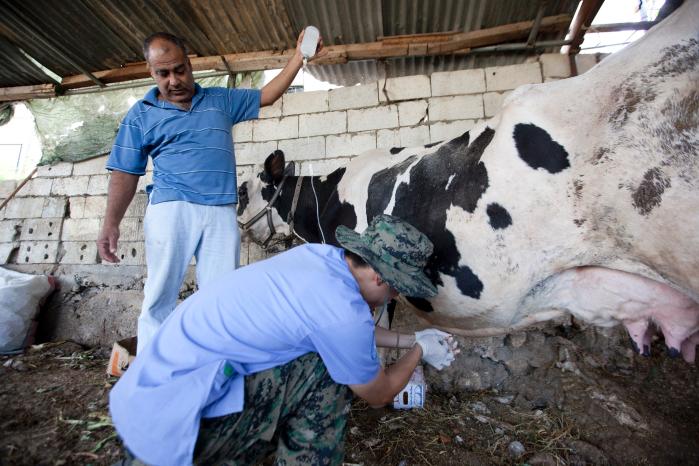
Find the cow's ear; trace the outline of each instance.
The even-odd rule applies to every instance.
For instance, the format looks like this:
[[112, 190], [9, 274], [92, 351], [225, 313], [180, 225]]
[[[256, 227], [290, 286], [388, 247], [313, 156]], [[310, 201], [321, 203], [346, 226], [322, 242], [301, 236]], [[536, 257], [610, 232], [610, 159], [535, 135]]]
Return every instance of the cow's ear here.
[[266, 158], [264, 165], [264, 173], [263, 180], [267, 182], [272, 182], [275, 184], [279, 183], [283, 177], [284, 172], [285, 160], [284, 153], [280, 150], [276, 150]]

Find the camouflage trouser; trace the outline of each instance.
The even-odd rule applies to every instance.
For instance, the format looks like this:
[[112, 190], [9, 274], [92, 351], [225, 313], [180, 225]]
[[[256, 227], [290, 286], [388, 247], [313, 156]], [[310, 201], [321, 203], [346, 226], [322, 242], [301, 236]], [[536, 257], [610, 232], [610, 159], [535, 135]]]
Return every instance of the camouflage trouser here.
[[[202, 420], [194, 456], [194, 464], [209, 465], [213, 464], [248, 465], [258, 464], [267, 456], [276, 451], [276, 465], [302, 464], [323, 465], [340, 465], [343, 459], [346, 419], [352, 395], [346, 385], [339, 385], [332, 381], [322, 361], [316, 353], [310, 353], [281, 366], [245, 377], [245, 409], [241, 412], [220, 417]], [[123, 464], [141, 464], [127, 453], [128, 459]]]

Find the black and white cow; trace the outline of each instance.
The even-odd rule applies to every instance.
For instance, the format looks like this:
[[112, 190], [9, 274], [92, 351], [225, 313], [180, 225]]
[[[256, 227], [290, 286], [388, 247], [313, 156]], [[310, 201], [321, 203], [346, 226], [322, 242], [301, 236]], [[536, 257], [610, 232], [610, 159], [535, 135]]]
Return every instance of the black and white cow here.
[[[415, 148], [396, 148], [366, 152], [327, 176], [301, 178], [293, 223], [294, 233], [309, 242], [325, 241], [335, 243], [334, 230], [340, 223], [361, 231], [375, 215], [384, 212], [406, 219], [430, 237], [435, 246], [427, 271], [440, 293], [430, 300], [407, 298], [427, 321], [463, 335], [479, 336], [505, 333], [569, 313], [594, 325], [609, 326], [624, 323], [640, 353], [648, 354], [652, 332], [661, 330], [670, 354], [693, 362], [699, 337], [699, 37], [699, 1], [689, 1], [638, 42], [609, 57], [583, 76], [556, 82], [520, 87], [507, 99], [500, 114], [451, 141]], [[240, 186], [239, 221], [246, 223], [273, 199], [270, 222], [279, 233], [291, 234], [289, 223], [298, 177], [284, 175], [284, 156], [278, 151], [267, 159], [263, 172]], [[259, 240], [270, 234], [267, 220], [251, 224], [248, 233]], [[272, 199], [282, 179], [286, 179], [277, 197]]]

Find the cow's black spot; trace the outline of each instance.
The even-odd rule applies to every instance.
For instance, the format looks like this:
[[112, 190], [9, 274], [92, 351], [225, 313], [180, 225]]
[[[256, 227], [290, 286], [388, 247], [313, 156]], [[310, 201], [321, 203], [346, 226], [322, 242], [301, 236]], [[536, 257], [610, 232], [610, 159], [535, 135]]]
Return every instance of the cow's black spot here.
[[456, 271], [455, 276], [458, 288], [466, 295], [478, 299], [483, 289], [483, 285], [478, 276], [474, 274], [472, 270], [467, 266], [459, 266]]
[[404, 147], [394, 147], [390, 149], [390, 153], [394, 155], [400, 153], [403, 149], [404, 151]]
[[491, 203], [486, 207], [486, 212], [489, 217], [489, 223], [493, 229], [502, 229], [506, 228], [512, 224], [512, 220], [510, 215], [506, 209], [497, 203]]
[[412, 156], [396, 165], [379, 171], [373, 175], [370, 181], [368, 189], [368, 196], [366, 205], [367, 221], [369, 222], [377, 215], [383, 213], [390, 201], [397, 178], [401, 174], [414, 162], [417, 156]]
[[[357, 223], [356, 213], [353, 206], [347, 203], [339, 201], [337, 187], [345, 172], [346, 168], [340, 168], [326, 176], [322, 182], [322, 176], [303, 177], [301, 189], [296, 210], [294, 228], [297, 234], [309, 242], [320, 243], [324, 237], [327, 244], [339, 245], [335, 237], [335, 229], [341, 224], [353, 229]], [[290, 175], [284, 185], [282, 194], [276, 202], [274, 207], [282, 219], [287, 220], [288, 218], [298, 177]], [[274, 192], [266, 187], [263, 191], [263, 198], [269, 202]], [[316, 211], [318, 211], [323, 234], [319, 230]], [[313, 188], [317, 196], [318, 202], [317, 208]]]
[[[428, 236], [434, 244], [434, 251], [426, 267], [426, 273], [435, 285], [443, 285], [439, 273], [454, 277], [461, 292], [466, 295], [478, 300], [484, 286], [468, 266], [458, 266], [461, 258], [453, 234], [446, 229], [447, 210], [453, 205], [458, 206], [471, 213], [475, 210], [478, 201], [489, 185], [486, 167], [480, 160], [481, 155], [494, 136], [494, 130], [487, 128], [469, 145], [469, 133], [465, 133], [461, 136], [443, 145], [433, 154], [425, 156], [409, 170], [410, 182], [402, 184], [396, 189], [395, 207], [391, 213], [409, 222]], [[372, 179], [372, 183], [379, 181]]]
[[405, 297], [409, 302], [418, 309], [424, 312], [433, 312], [433, 308], [430, 302], [426, 299], [422, 298], [410, 297]]
[[632, 203], [641, 215], [647, 215], [656, 207], [661, 203], [663, 193], [665, 189], [670, 187], [670, 179], [664, 175], [662, 171], [656, 167], [646, 171], [644, 178], [637, 189], [632, 193]]
[[242, 215], [249, 202], [249, 199], [247, 185], [247, 181], [242, 183], [238, 190], [238, 197], [237, 214]]
[[520, 158], [526, 162], [533, 169], [543, 168], [550, 173], [557, 173], [565, 169], [570, 167], [567, 151], [560, 144], [553, 140], [547, 131], [533, 124], [525, 124], [521, 123], [515, 125], [513, 136]]
[[429, 143], [424, 145], [424, 148], [430, 148], [439, 144], [443, 142], [444, 141], [436, 141], [438, 142]]

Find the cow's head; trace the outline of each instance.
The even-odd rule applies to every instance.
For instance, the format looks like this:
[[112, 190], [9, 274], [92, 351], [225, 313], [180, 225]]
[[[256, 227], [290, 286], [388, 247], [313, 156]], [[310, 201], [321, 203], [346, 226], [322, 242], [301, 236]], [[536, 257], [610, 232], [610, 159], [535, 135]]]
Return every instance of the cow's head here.
[[267, 245], [290, 234], [289, 226], [274, 207], [280, 201], [283, 185], [288, 177], [294, 175], [295, 167], [293, 161], [286, 165], [283, 151], [277, 150], [266, 158], [263, 169], [253, 177], [242, 182], [238, 190], [238, 220], [242, 233], [258, 244]]

